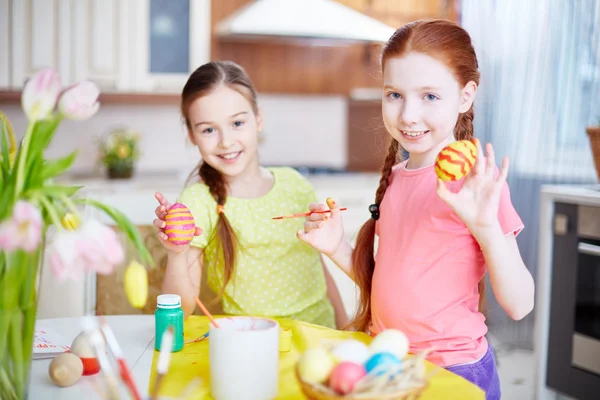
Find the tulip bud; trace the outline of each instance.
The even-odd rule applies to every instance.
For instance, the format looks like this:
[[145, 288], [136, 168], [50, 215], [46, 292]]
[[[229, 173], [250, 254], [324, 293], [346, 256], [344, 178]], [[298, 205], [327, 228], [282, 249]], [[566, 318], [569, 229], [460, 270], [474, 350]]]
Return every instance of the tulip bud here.
[[136, 261], [132, 261], [125, 271], [124, 280], [124, 285], [126, 294], [129, 301], [132, 306], [139, 309], [143, 307], [146, 303], [148, 294], [148, 278], [146, 269]]
[[43, 69], [36, 73], [31, 79], [27, 81], [22, 93], [21, 98], [22, 107], [29, 120], [39, 120], [48, 118], [52, 113], [61, 89], [61, 84], [59, 76], [51, 69]]
[[99, 108], [99, 104], [97, 100], [100, 92], [97, 86], [93, 83], [89, 81], [83, 81], [64, 91], [59, 100], [58, 108], [61, 114], [67, 118], [73, 120], [84, 120], [89, 118], [95, 114]]

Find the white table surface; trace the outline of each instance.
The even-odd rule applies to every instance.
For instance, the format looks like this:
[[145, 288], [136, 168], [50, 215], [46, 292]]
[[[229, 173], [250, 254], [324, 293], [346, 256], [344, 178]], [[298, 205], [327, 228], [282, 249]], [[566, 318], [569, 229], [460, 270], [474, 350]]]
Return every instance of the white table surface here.
[[[151, 366], [154, 350], [154, 315], [127, 315], [125, 316], [106, 316], [105, 318], [115, 334], [140, 393], [147, 398]], [[31, 374], [29, 389], [29, 400], [36, 400], [82, 400], [93, 400], [102, 398], [94, 388], [94, 383], [101, 373], [91, 376], [84, 376], [72, 386], [64, 388], [54, 385], [47, 374], [51, 359], [32, 360]], [[82, 331], [81, 318], [58, 318], [56, 319], [41, 319], [36, 322], [36, 326], [49, 328], [61, 335], [69, 343]], [[131, 397], [123, 397], [128, 400]]]

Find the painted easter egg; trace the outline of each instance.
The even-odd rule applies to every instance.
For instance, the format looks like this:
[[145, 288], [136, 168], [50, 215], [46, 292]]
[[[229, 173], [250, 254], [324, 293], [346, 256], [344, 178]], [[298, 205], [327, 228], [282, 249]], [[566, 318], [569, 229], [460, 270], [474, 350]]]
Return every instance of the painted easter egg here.
[[403, 359], [407, 355], [409, 348], [409, 341], [406, 335], [402, 331], [395, 329], [386, 329], [375, 336], [375, 337], [371, 342], [369, 346], [371, 353], [378, 353], [385, 352], [393, 354], [399, 359]]
[[100, 371], [100, 365], [95, 352], [91, 343], [86, 333], [82, 331], [73, 341], [70, 352], [80, 358], [83, 364], [83, 376], [94, 375]]
[[474, 166], [477, 155], [477, 147], [473, 140], [459, 140], [451, 143], [440, 151], [436, 158], [435, 169], [437, 176], [444, 181], [454, 181], [459, 180], [467, 175]]
[[357, 383], [361, 379], [366, 375], [366, 368], [362, 365], [351, 362], [342, 362], [335, 366], [331, 373], [329, 380], [329, 387], [340, 394], [344, 395], [352, 391]]
[[357, 340], [345, 340], [334, 347], [331, 353], [337, 362], [351, 362], [359, 364], [363, 364], [370, 356], [371, 354], [366, 344]]
[[365, 364], [366, 373], [370, 373], [376, 369], [378, 375], [385, 373], [389, 368], [400, 365], [401, 361], [397, 356], [391, 353], [387, 352], [381, 352], [372, 355]]
[[192, 241], [195, 231], [195, 224], [193, 215], [187, 207], [180, 203], [174, 203], [167, 211], [165, 218], [166, 225], [164, 231], [168, 237], [168, 240], [175, 245], [186, 245]]
[[322, 348], [311, 348], [303, 353], [298, 360], [298, 371], [303, 380], [309, 383], [323, 383], [327, 381], [335, 365], [335, 363], [332, 357], [326, 349]]

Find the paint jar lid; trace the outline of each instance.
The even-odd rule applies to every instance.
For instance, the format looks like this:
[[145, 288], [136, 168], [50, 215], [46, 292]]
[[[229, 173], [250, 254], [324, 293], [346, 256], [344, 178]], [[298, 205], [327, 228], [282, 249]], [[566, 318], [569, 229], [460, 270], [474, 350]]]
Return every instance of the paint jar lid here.
[[174, 294], [164, 294], [157, 296], [157, 307], [160, 308], [177, 308], [181, 307], [181, 296]]

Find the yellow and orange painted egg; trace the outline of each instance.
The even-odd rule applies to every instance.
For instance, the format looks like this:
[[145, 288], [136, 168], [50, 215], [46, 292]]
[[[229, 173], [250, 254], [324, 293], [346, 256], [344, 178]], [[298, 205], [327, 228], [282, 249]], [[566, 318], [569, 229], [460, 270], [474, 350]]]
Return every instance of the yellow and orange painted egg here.
[[195, 223], [193, 215], [187, 207], [180, 203], [174, 203], [167, 211], [165, 218], [166, 225], [164, 230], [170, 242], [176, 245], [186, 245], [192, 241], [195, 231]]
[[435, 171], [438, 177], [444, 181], [454, 181], [459, 180], [466, 176], [474, 166], [477, 156], [477, 147], [474, 140], [459, 140], [451, 143], [442, 149], [437, 156], [435, 164]]

